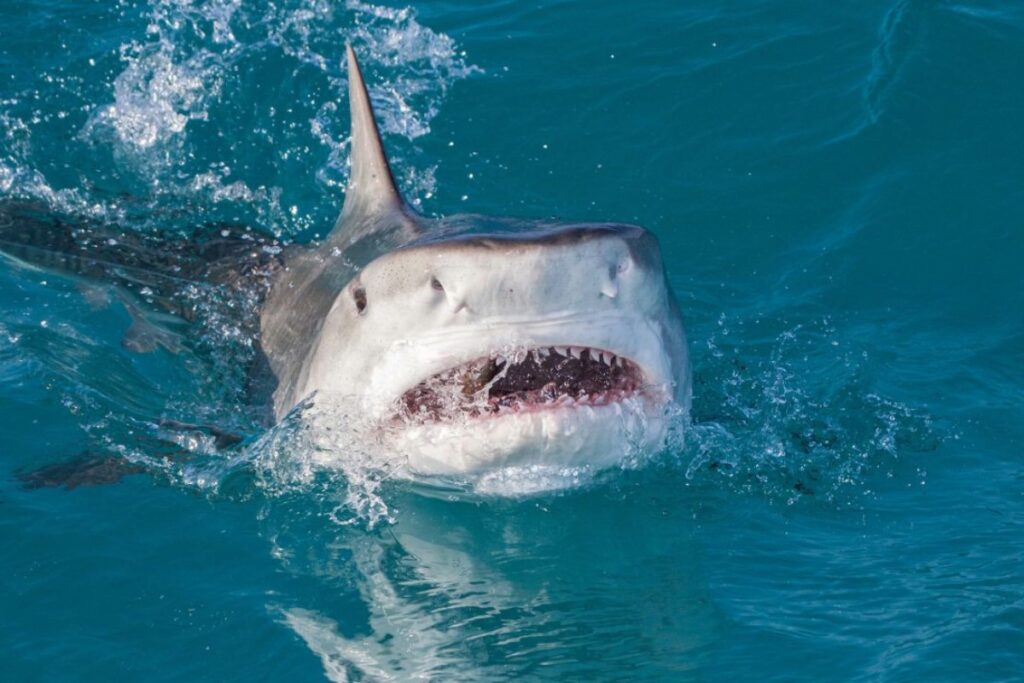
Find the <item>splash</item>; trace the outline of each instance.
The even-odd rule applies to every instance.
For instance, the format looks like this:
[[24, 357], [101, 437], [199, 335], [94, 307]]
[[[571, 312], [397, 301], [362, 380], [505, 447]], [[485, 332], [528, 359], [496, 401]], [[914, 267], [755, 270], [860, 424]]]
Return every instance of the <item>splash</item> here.
[[[905, 454], [934, 451], [941, 436], [928, 413], [865, 389], [864, 374], [867, 352], [837, 351], [836, 329], [828, 319], [780, 332], [762, 358], [741, 346], [742, 340], [729, 338], [730, 324], [724, 316], [718, 321], [719, 332], [706, 341], [707, 359], [698, 369], [695, 393], [699, 412], [690, 428], [686, 445], [677, 452], [690, 482], [719, 482], [739, 492], [761, 495], [788, 505], [815, 499], [837, 506], [857, 505], [883, 481], [896, 479], [923, 484], [927, 473], [922, 466], [900, 461]], [[900, 467], [911, 467], [912, 473], [901, 472]]]
[[[179, 62], [174, 61], [174, 44], [163, 37], [155, 44], [131, 43], [121, 49], [121, 60], [127, 63], [127, 67], [114, 81], [114, 102], [101, 108], [84, 130], [86, 136], [98, 135], [97, 129], [111, 128], [122, 151], [139, 156], [139, 164], [151, 160], [146, 155], [155, 146], [166, 143], [183, 133], [190, 121], [207, 120], [206, 101], [217, 97], [221, 87], [219, 64], [209, 53], [201, 52]], [[174, 163], [173, 155], [159, 160], [166, 163]]]
[[[613, 481], [623, 470], [640, 470], [664, 454], [647, 446], [646, 425], [626, 414], [621, 418], [627, 433], [627, 446], [616, 466], [602, 469], [586, 466], [551, 466], [540, 464], [510, 466], [459, 476], [424, 476], [409, 468], [406, 456], [392, 446], [392, 431], [403, 428], [400, 423], [381, 425], [357, 411], [344, 411], [310, 402], [302, 405], [240, 452], [226, 467], [224, 462], [210, 462], [202, 477], [212, 494], [240, 468], [252, 468], [256, 473], [256, 484], [264, 495], [274, 498], [293, 495], [309, 496], [332, 503], [328, 519], [339, 525], [354, 525], [370, 529], [395, 522], [395, 512], [388, 501], [390, 492], [412, 488], [430, 497], [439, 495], [449, 499], [520, 498], [584, 490]], [[672, 446], [680, 445], [687, 417], [677, 406], [667, 406], [664, 417], [672, 425]], [[636, 405], [626, 410], [644, 417], [644, 407]]]
[[245, 450], [236, 463], [255, 468], [256, 484], [264, 495], [274, 498], [291, 495], [311, 496], [330, 503], [328, 517], [333, 523], [345, 526], [352, 525], [370, 528], [393, 521], [392, 511], [386, 500], [384, 486], [393, 480], [405, 478], [401, 462], [380, 458], [376, 449], [376, 427], [359, 414], [325, 414], [313, 404], [307, 403], [299, 406], [282, 421], [267, 431]]
[[[191, 221], [236, 220], [280, 236], [323, 233], [334, 221], [347, 179], [348, 124], [344, 106], [347, 86], [342, 47], [349, 41], [359, 51], [400, 184], [415, 204], [435, 196], [435, 166], [423, 162], [412, 142], [428, 133], [451, 85], [478, 72], [450, 37], [419, 24], [414, 10], [351, 2], [342, 7], [322, 0], [299, 0], [253, 5], [231, 0], [158, 0], [145, 4], [125, 0], [112, 18], [136, 35], [113, 51], [41, 76], [35, 88], [0, 101], [0, 194], [43, 200], [59, 211], [130, 223], [140, 229], [179, 229], [183, 214]], [[71, 140], [59, 155], [49, 140]], [[287, 84], [293, 91], [266, 87], [270, 82]]]

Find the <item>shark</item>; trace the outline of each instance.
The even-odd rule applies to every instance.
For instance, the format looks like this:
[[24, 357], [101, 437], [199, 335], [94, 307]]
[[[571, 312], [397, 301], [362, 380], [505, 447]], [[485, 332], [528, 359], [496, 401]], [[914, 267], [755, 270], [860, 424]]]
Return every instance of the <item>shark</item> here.
[[412, 473], [427, 475], [465, 474], [509, 466], [538, 465], [608, 467], [636, 449], [653, 449], [663, 442], [671, 416], [689, 413], [691, 380], [686, 337], [678, 304], [669, 286], [657, 238], [641, 226], [607, 222], [562, 222], [467, 214], [433, 217], [420, 214], [401, 195], [387, 158], [370, 97], [354, 49], [346, 45], [351, 122], [350, 173], [341, 214], [324, 240], [313, 244], [280, 246], [273, 238], [224, 229], [200, 243], [157, 244], [150, 235], [104, 239], [102, 231], [62, 227], [27, 229], [25, 219], [0, 218], [0, 253], [38, 267], [71, 270], [86, 280], [112, 280], [133, 321], [124, 345], [132, 350], [175, 349], [174, 334], [142, 309], [157, 307], [164, 318], [189, 319], [178, 297], [160, 294], [171, 284], [193, 280], [238, 285], [257, 274], [260, 278], [254, 334], [263, 393], [270, 425], [298, 411], [309, 411], [323, 424], [336, 424], [354, 416], [371, 425], [375, 445], [403, 459]]

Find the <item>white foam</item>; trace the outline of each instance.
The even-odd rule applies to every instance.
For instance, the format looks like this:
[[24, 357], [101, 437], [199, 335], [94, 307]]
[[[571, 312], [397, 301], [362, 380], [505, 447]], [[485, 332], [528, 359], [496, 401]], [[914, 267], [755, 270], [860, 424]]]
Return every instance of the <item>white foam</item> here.
[[[392, 436], [380, 426], [357, 414], [333, 412], [313, 403], [296, 410], [248, 449], [244, 460], [256, 467], [262, 490], [272, 497], [298, 492], [337, 499], [329, 519], [340, 524], [373, 527], [394, 522], [394, 512], [388, 504], [388, 485], [442, 487], [447, 495], [516, 498], [561, 492], [590, 486], [619, 471], [642, 468], [663, 451], [651, 449], [647, 435], [639, 431], [628, 435], [623, 452], [613, 466], [604, 468], [587, 465], [560, 465], [540, 462], [495, 468], [456, 476], [424, 476], [410, 469], [407, 456], [391, 447]], [[669, 425], [671, 448], [680, 448], [686, 427], [686, 416], [678, 408], [668, 407], [664, 416]], [[639, 406], [627, 407], [630, 412], [642, 412]]]
[[[79, 148], [74, 152], [98, 159], [95, 167], [81, 168], [82, 187], [56, 190], [43, 171], [52, 160], [33, 158], [39, 151], [31, 139], [38, 129], [52, 135], [56, 118], [65, 119], [67, 112], [25, 111], [38, 96], [0, 100], [0, 193], [40, 199], [60, 210], [86, 210], [89, 215], [110, 220], [124, 217], [126, 200], [138, 215], [146, 202], [151, 213], [188, 206], [192, 212], [216, 209], [218, 216], [237, 217], [279, 234], [292, 234], [317, 228], [299, 205], [282, 206], [281, 194], [297, 190], [254, 180], [237, 161], [259, 159], [278, 168], [269, 177], [295, 177], [291, 159], [298, 155], [320, 157], [309, 169], [308, 186], [323, 195], [319, 203], [339, 207], [348, 172], [347, 82], [343, 49], [346, 42], [354, 44], [370, 80], [371, 94], [393, 157], [397, 179], [415, 203], [435, 195], [434, 166], [419, 159], [417, 150], [401, 143], [426, 135], [451, 85], [480, 70], [469, 64], [450, 37], [419, 24], [414, 9], [382, 7], [355, 1], [341, 7], [324, 0], [295, 0], [249, 6], [237, 0], [155, 0], [149, 4], [142, 31], [118, 47], [121, 68], [88, 70], [89, 82], [42, 74], [37, 96], [57, 80], [63, 89], [93, 102], [81, 107], [90, 113], [83, 127], [64, 131]], [[254, 122], [247, 107], [234, 104], [262, 96], [236, 77], [267, 61], [287, 65], [281, 56], [295, 59], [321, 73], [300, 75], [306, 83], [332, 91], [308, 122], [308, 128], [277, 118], [269, 106], [260, 108]], [[136, 192], [141, 183], [149, 195], [125, 200], [114, 183]], [[229, 143], [211, 145], [202, 137], [223, 130]], [[102, 91], [94, 79], [111, 79]], [[101, 195], [90, 188], [92, 184], [108, 190]]]
[[183, 133], [190, 121], [207, 119], [206, 102], [216, 97], [221, 85], [219, 64], [203, 51], [181, 61], [174, 60], [174, 44], [164, 38], [155, 44], [141, 45], [133, 43], [122, 47], [122, 59], [127, 62], [126, 68], [114, 80], [114, 101], [100, 109], [87, 124], [86, 134], [92, 134], [96, 129], [108, 127], [112, 129], [121, 148], [137, 154], [169, 141]]

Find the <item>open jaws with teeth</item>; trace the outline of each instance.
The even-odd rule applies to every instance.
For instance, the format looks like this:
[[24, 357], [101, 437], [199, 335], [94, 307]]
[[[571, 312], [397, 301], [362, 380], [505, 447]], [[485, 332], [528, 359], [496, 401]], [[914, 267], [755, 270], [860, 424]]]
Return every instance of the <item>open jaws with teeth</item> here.
[[407, 418], [425, 421], [439, 421], [460, 416], [481, 417], [513, 411], [517, 412], [575, 406], [601, 406], [618, 402], [641, 391], [643, 384], [643, 373], [634, 362], [602, 350], [573, 346], [555, 346], [523, 350], [513, 354], [481, 358], [434, 375], [402, 394], [400, 412]]

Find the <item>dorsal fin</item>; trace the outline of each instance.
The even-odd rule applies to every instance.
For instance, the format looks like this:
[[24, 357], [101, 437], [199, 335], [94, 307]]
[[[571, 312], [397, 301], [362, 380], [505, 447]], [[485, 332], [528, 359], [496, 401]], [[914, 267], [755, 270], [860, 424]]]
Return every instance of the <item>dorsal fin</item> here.
[[340, 220], [355, 215], [371, 216], [396, 210], [406, 210], [406, 205], [396, 187], [384, 150], [368, 93], [355, 53], [350, 44], [346, 48], [347, 55], [351, 117], [350, 177]]

